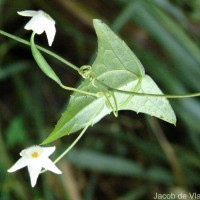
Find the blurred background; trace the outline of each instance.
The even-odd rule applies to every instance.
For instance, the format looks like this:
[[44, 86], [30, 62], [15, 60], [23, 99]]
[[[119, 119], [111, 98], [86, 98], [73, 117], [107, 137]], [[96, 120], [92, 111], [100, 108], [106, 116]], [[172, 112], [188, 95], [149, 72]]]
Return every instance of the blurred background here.
[[[128, 111], [120, 112], [119, 117], [115, 118], [112, 114], [106, 117], [98, 123], [91, 127], [75, 147], [57, 165], [64, 173], [60, 176], [48, 172], [41, 175], [35, 188], [31, 189], [27, 168], [8, 175], [7, 170], [19, 157], [19, 152], [23, 149], [34, 144], [39, 144], [52, 130], [66, 107], [71, 93], [63, 90], [40, 71], [33, 59], [29, 47], [0, 35], [0, 200], [7, 200], [13, 199], [22, 200], [126, 200], [151, 200], [157, 194], [175, 194], [186, 193], [189, 200], [189, 193], [200, 192], [200, 103], [199, 98], [194, 98], [170, 101], [177, 115], [177, 127], [149, 116]], [[97, 40], [92, 23], [92, 19], [96, 18], [104, 21], [123, 39], [143, 63], [146, 73], [150, 75], [165, 93], [176, 94], [182, 94], [200, 91], [200, 0], [194, 0], [50, 0], [46, 1], [40, 0], [0, 0], [0, 29], [29, 40], [31, 32], [23, 29], [28, 19], [17, 15], [17, 11], [26, 10], [43, 10], [51, 15], [56, 21], [57, 32], [52, 48], [48, 47], [45, 33], [35, 39], [37, 43], [62, 56], [77, 66], [85, 64], [91, 64], [97, 48]], [[45, 55], [49, 63], [66, 85], [75, 87], [79, 84], [80, 78], [78, 74], [68, 67], [54, 59]], [[74, 133], [51, 144], [57, 146], [57, 151], [51, 158], [55, 158], [69, 146], [78, 135], [78, 133]]]

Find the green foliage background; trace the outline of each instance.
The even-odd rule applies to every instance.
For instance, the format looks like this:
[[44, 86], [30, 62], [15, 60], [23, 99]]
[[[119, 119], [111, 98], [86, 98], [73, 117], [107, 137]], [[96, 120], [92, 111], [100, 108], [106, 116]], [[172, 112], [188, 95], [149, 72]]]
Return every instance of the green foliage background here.
[[[66, 107], [70, 93], [63, 90], [41, 72], [34, 61], [29, 48], [0, 35], [0, 175], [0, 199], [41, 199], [98, 200], [102, 199], [117, 200], [152, 199], [155, 193], [165, 193], [198, 192], [200, 188], [199, 184], [200, 156], [200, 125], [200, 105], [199, 98], [180, 100], [170, 100], [178, 119], [176, 127], [149, 116], [128, 111], [120, 112], [117, 119], [111, 114], [89, 129], [82, 139], [58, 165], [64, 173], [61, 177], [48, 172], [41, 175], [36, 186], [33, 190], [30, 186], [27, 168], [9, 175], [6, 170], [19, 158], [19, 152], [26, 147], [35, 144], [39, 144], [50, 133], [60, 116]], [[30, 37], [30, 32], [25, 31], [23, 27], [27, 20], [17, 15], [16, 11], [31, 9], [37, 10], [41, 9], [47, 12], [56, 20], [57, 34], [51, 50], [64, 57], [76, 65], [90, 64], [96, 55], [97, 41], [94, 29], [92, 25], [92, 19], [97, 18], [106, 22], [131, 48], [142, 62], [146, 71], [157, 83], [164, 93], [180, 94], [200, 91], [200, 56], [199, 43], [200, 5], [198, 0], [106, 0], [56, 0], [46, 1], [36, 0], [32, 1], [24, 0], [0, 0], [0, 29], [27, 39]], [[80, 79], [79, 75], [51, 57], [47, 57], [48, 61], [65, 84], [76, 87]], [[78, 134], [74, 133], [55, 142], [57, 155], [69, 146]], [[36, 42], [48, 48], [46, 38], [44, 34], [36, 38]]]

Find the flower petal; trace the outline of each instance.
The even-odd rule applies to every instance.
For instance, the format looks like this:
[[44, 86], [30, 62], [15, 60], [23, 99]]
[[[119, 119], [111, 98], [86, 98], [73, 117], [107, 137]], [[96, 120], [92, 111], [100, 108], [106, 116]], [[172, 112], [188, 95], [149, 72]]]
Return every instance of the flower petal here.
[[7, 170], [9, 173], [14, 172], [28, 165], [29, 164], [29, 160], [27, 158], [21, 157], [12, 167]]
[[45, 17], [44, 16], [43, 11], [39, 11], [38, 10], [37, 15], [33, 16], [30, 21], [26, 24], [24, 28], [27, 30], [32, 30], [36, 33], [38, 34], [42, 34], [44, 32], [47, 22], [48, 24], [48, 19]]
[[41, 171], [42, 167], [41, 163], [36, 162], [32, 162], [32, 163], [28, 165], [28, 170], [31, 182], [31, 186], [33, 187], [35, 186], [39, 175]]
[[47, 158], [43, 160], [42, 167], [57, 174], [62, 174], [62, 173], [56, 166], [49, 158]]
[[48, 157], [55, 151], [56, 147], [54, 146], [52, 147], [41, 147], [42, 149], [42, 157], [48, 158], [46, 157]]
[[30, 10], [26, 10], [24, 11], [18, 11], [17, 13], [22, 16], [28, 17], [32, 17], [36, 15], [38, 11]]
[[54, 23], [49, 23], [49, 24], [47, 27], [46, 25], [45, 32], [46, 33], [49, 46], [51, 46], [53, 42], [56, 32], [55, 23], [53, 24]]
[[52, 44], [56, 33], [55, 22], [49, 15], [41, 10], [37, 11], [29, 10], [25, 11], [19, 11], [18, 14], [24, 16], [28, 17], [32, 17], [28, 23], [26, 24], [24, 28], [27, 30], [31, 30], [37, 34], [41, 34], [45, 31], [46, 33], [49, 46], [53, 45]]

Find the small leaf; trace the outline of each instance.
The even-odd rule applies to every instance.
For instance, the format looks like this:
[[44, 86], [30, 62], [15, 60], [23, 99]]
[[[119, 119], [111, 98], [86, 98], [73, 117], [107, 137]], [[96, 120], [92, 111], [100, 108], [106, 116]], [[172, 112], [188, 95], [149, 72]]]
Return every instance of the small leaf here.
[[31, 37], [30, 43], [32, 54], [36, 62], [42, 71], [50, 78], [56, 82], [60, 85], [62, 85], [62, 84], [59, 78], [52, 69], [44, 58], [40, 52], [37, 48], [34, 42], [34, 32]]
[[[148, 114], [162, 119], [170, 123], [176, 124], [176, 117], [167, 99], [166, 98], [143, 96], [138, 96], [130, 94], [118, 92], [113, 90], [111, 95], [109, 97], [109, 89], [104, 85], [120, 90], [144, 93], [157, 94], [162, 94], [162, 92], [149, 76], [145, 75], [144, 69], [142, 65], [135, 55], [123, 41], [109, 29], [109, 27], [99, 20], [94, 20], [94, 25], [98, 39], [98, 52], [97, 57], [92, 66], [92, 75], [95, 79], [92, 81], [86, 78], [77, 89], [93, 93], [102, 92], [103, 96], [97, 97], [88, 96], [75, 92], [71, 97], [67, 109], [64, 113], [51, 134], [43, 143], [44, 144], [48, 143], [56, 139], [84, 128], [92, 116], [96, 115], [91, 124], [92, 125], [96, 123], [105, 116], [113, 111], [115, 114], [119, 110], [131, 110]], [[115, 110], [116, 106], [117, 105], [118, 110]]]

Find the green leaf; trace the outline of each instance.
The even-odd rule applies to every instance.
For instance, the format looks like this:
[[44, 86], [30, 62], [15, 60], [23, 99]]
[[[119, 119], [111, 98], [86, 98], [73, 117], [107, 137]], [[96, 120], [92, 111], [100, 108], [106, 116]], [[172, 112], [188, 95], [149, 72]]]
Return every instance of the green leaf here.
[[113, 71], [117, 72], [121, 75], [121, 70], [124, 71], [128, 72], [132, 74], [132, 76], [139, 77], [144, 75], [144, 69], [142, 65], [138, 59], [133, 53], [130, 49], [115, 33], [111, 31], [109, 27], [101, 21], [96, 19], [94, 21], [93, 19], [94, 27], [95, 29], [97, 34], [98, 40], [98, 54], [96, 59], [93, 65], [93, 71], [95, 72], [96, 76], [99, 76], [106, 73], [107, 72]]
[[[79, 130], [86, 126], [87, 126], [88, 122], [93, 118], [92, 124], [96, 123], [97, 122], [106, 115], [108, 114], [108, 110], [106, 106], [105, 105], [105, 99], [103, 98], [96, 98], [92, 96], [88, 96], [78, 93], [75, 92], [71, 97], [66, 111], [64, 113], [61, 118], [58, 122], [55, 128], [48, 138], [45, 139], [42, 143], [42, 144], [46, 144], [55, 140], [63, 136]], [[93, 91], [97, 89], [93, 89], [91, 85], [90, 81], [87, 80], [83, 82], [83, 83], [79, 88], [79, 89], [83, 89], [86, 91]], [[92, 88], [93, 90], [89, 90]], [[110, 109], [109, 112], [111, 112]], [[96, 115], [96, 117], [93, 116]]]
[[[95, 124], [105, 116], [113, 111], [118, 111], [113, 109], [117, 105], [118, 110], [131, 110], [148, 114], [162, 119], [170, 123], [176, 124], [176, 117], [167, 99], [158, 97], [139, 96], [135, 96], [131, 94], [122, 93], [117, 91], [112, 90], [113, 94], [109, 96], [109, 89], [105, 85], [120, 90], [144, 93], [158, 94], [162, 94], [161, 90], [160, 90], [151, 78], [145, 74], [143, 66], [134, 54], [122, 40], [109, 29], [109, 27], [99, 20], [93, 20], [98, 39], [98, 52], [97, 57], [92, 66], [92, 73], [94, 77], [94, 82], [88, 79], [82, 82], [82, 84], [77, 89], [95, 93], [100, 92], [106, 93], [107, 98], [103, 95], [99, 97], [88, 96], [75, 92], [71, 97], [67, 109], [64, 113], [51, 134], [43, 143], [43, 145], [63, 136], [79, 130], [86, 126], [89, 120], [95, 115], [91, 125]], [[116, 99], [117, 103], [114, 100]]]
[[51, 67], [49, 65], [42, 55], [37, 48], [34, 42], [34, 38], [35, 34], [34, 32], [31, 37], [30, 43], [32, 54], [36, 62], [42, 71], [50, 78], [56, 82], [60, 85], [62, 85], [62, 84], [59, 78], [55, 73]]
[[[125, 104], [121, 110], [132, 110], [138, 113], [145, 113], [152, 116], [162, 119], [170, 123], [175, 124], [176, 124], [176, 117], [173, 110], [170, 105], [167, 99], [165, 98], [154, 97], [146, 96], [135, 96], [126, 104]], [[159, 88], [153, 80], [147, 75], [145, 75], [142, 80], [140, 89], [138, 91], [139, 93], [158, 94], [163, 94]]]

